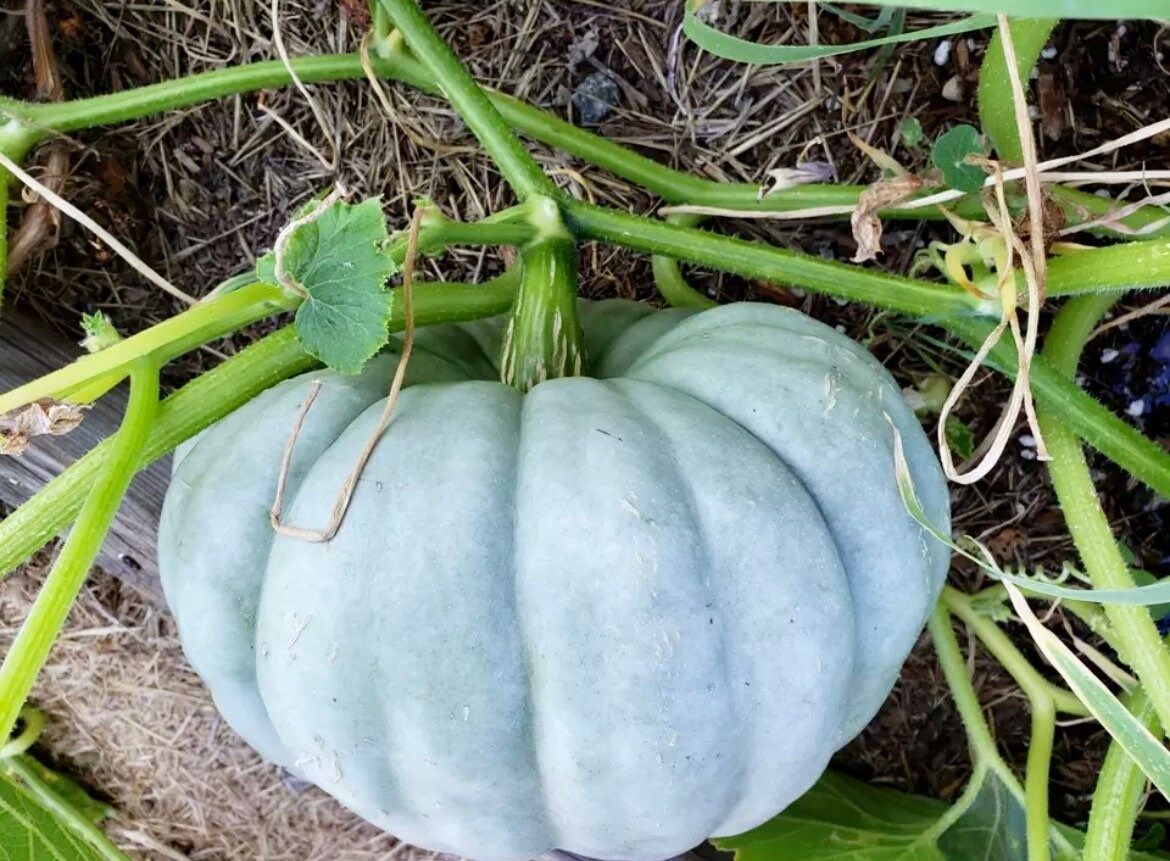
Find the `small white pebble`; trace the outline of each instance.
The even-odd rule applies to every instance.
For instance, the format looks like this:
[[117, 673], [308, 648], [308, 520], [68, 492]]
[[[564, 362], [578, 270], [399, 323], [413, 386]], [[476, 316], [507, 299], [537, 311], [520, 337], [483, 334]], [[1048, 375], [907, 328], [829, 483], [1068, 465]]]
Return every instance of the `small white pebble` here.
[[942, 89], [942, 93], [943, 98], [953, 102], [959, 102], [963, 100], [964, 96], [964, 86], [958, 75], [951, 77], [944, 85]]
[[1041, 52], [1041, 57], [1047, 60], [1051, 60], [1057, 56], [1058, 52], [1057, 48], [1054, 46], [1046, 46]]
[[1113, 362], [1119, 355], [1119, 351], [1115, 349], [1109, 348], [1102, 351], [1100, 359], [1102, 364], [1107, 364]]
[[1025, 449], [1020, 452], [1021, 458], [1025, 460], [1035, 460], [1037, 456], [1036, 452], [1030, 449]]
[[1019, 437], [1019, 444], [1027, 448], [1036, 448], [1036, 440], [1031, 434], [1024, 434]]
[[843, 334], [847, 331], [844, 325], [839, 324], [834, 327], [836, 331]]
[[1140, 417], [1145, 411], [1145, 402], [1141, 399], [1137, 399], [1130, 403], [1126, 410], [1127, 414], [1132, 417]]
[[952, 48], [952, 42], [949, 40], [942, 40], [936, 47], [933, 56], [933, 60], [936, 66], [942, 67], [948, 63]]

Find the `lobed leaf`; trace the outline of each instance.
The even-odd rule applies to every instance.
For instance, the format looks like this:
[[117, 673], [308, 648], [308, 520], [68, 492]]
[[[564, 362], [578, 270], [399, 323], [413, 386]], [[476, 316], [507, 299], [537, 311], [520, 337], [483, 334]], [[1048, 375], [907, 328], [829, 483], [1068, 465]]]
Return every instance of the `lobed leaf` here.
[[[736, 861], [1018, 861], [1026, 855], [1026, 821], [1024, 800], [992, 769], [981, 763], [976, 768], [969, 785], [954, 805], [934, 799], [870, 785], [829, 771], [804, 795], [774, 819], [742, 835], [712, 839], [717, 848], [735, 852]], [[1053, 826], [1051, 852], [1055, 861], [1078, 861], [1085, 834], [1060, 824]], [[1134, 851], [1129, 854], [1130, 861], [1154, 861], [1163, 856]]]
[[[377, 199], [368, 199], [357, 205], [336, 201], [314, 219], [297, 227], [289, 237], [283, 253], [284, 271], [307, 296], [296, 312], [295, 325], [297, 336], [307, 351], [326, 365], [343, 373], [357, 373], [387, 342], [392, 299], [385, 283], [398, 269], [384, 249], [390, 239], [385, 216]], [[263, 281], [276, 284], [274, 255], [270, 252], [257, 261], [257, 276]]]
[[978, 130], [969, 125], [959, 125], [949, 130], [937, 139], [931, 151], [931, 161], [940, 171], [948, 187], [967, 193], [975, 193], [982, 189], [987, 176], [986, 171], [967, 162], [968, 156], [985, 154], [984, 142]]
[[[108, 861], [115, 856], [107, 849], [99, 849], [59, 816], [41, 799], [3, 769], [0, 769], [0, 861]], [[79, 786], [36, 765], [31, 766], [54, 792], [63, 805], [70, 806], [92, 823], [105, 816], [108, 808], [89, 798]], [[20, 757], [26, 763], [35, 762], [28, 757]]]

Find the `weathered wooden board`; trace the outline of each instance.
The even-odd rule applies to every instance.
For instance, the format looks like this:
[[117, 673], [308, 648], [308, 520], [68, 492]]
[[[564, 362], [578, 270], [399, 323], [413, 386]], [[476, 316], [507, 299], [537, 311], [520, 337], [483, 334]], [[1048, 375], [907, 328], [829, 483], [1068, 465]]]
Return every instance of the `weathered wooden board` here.
[[[98, 563], [102, 568], [143, 591], [153, 600], [162, 603], [157, 567], [156, 543], [158, 519], [169, 478], [170, 456], [137, 474], [99, 555]], [[21, 457], [0, 457], [0, 501], [13, 508], [26, 501], [53, 477], [118, 428], [127, 398], [124, 387], [102, 398], [87, 414], [82, 424], [67, 435], [37, 437]], [[7, 309], [0, 317], [0, 391], [5, 391], [67, 364], [82, 353], [80, 348], [27, 315]]]

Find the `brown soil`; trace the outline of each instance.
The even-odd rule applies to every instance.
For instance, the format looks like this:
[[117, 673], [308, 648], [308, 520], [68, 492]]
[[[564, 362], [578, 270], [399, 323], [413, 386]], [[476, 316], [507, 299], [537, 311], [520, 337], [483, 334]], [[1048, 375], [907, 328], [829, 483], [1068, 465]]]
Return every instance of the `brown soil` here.
[[[958, 122], [978, 123], [972, 94], [986, 34], [958, 39], [945, 66], [933, 62], [934, 43], [903, 46], [889, 56], [855, 55], [795, 69], [747, 69], [675, 44], [682, 6], [675, 0], [514, 3], [428, 2], [427, 10], [479, 78], [565, 116], [573, 88], [597, 69], [631, 84], [599, 130], [668, 163], [716, 178], [758, 182], [767, 168], [792, 165], [802, 156], [831, 162], [842, 181], [873, 181], [877, 174], [847, 141], [847, 128], [912, 167], [922, 166], [928, 153], [904, 146], [897, 131], [904, 117], [918, 117], [930, 137]], [[97, 573], [36, 695], [52, 721], [46, 749], [119, 807], [121, 837], [143, 857], [169, 857], [136, 844], [135, 832], [193, 858], [388, 858], [391, 844], [314, 790], [300, 791], [260, 762], [214, 717], [210, 702], [179, 654], [169, 620]], [[244, 96], [70, 139], [69, 198], [108, 226], [182, 289], [199, 296], [263, 252], [296, 206], [336, 178], [257, 106], [271, 108], [317, 147], [330, 147], [299, 94], [293, 89]], [[146, 6], [62, 0], [48, 10], [69, 97], [116, 90], [193, 71], [273, 56], [267, 5], [248, 0]], [[428, 196], [454, 217], [477, 217], [510, 200], [486, 158], [466, 150], [468, 135], [444, 104], [399, 86], [387, 88], [396, 113], [389, 123], [365, 83], [311, 87], [342, 144], [341, 178], [360, 194], [382, 194], [395, 225], [403, 225], [411, 200]], [[1081, 151], [1158, 118], [1170, 101], [1170, 76], [1159, 60], [1166, 36], [1153, 25], [1080, 24], [1061, 26], [1039, 71], [1042, 157]], [[969, 766], [964, 735], [925, 639], [878, 719], [836, 759], [851, 775], [946, 799], [960, 791]], [[58, 244], [12, 281], [8, 296], [73, 334], [81, 311], [106, 310], [124, 330], [137, 330], [179, 310], [174, 300], [148, 285], [72, 224], [65, 223]], [[1025, 445], [1015, 443], [989, 481], [953, 493], [958, 529], [984, 540], [1005, 564], [1053, 570], [1076, 559], [1044, 472]], [[751, 297], [794, 304], [862, 340], [908, 386], [932, 372], [956, 377], [965, 363], [929, 329], [897, 317], [765, 285], [696, 271], [694, 281], [721, 299]], [[1170, 556], [1170, 533], [1154, 500], [1104, 461], [1095, 462], [1106, 508], [1118, 534], [1148, 567]], [[1052, 796], [1054, 813], [1070, 824], [1082, 823], [1106, 737], [1088, 725], [1060, 730]], [[290, 54], [355, 49], [363, 27], [333, 3], [284, 0], [281, 26]], [[1004, 671], [972, 645], [977, 688], [1008, 761], [1022, 764], [1027, 746], [1028, 706]], [[655, 299], [646, 261], [624, 251], [584, 249], [584, 293]], [[571, 158], [535, 147], [572, 193], [640, 212], [652, 209], [653, 198]], [[727, 226], [826, 257], [848, 259], [854, 251], [847, 226], [753, 222]], [[808, 28], [803, 5], [744, 3], [737, 20], [743, 34], [774, 41], [800, 41]], [[28, 96], [33, 89], [20, 15], [6, 15], [0, 26], [0, 92]], [[917, 245], [946, 231], [939, 226], [888, 225], [883, 267], [905, 272]], [[979, 435], [991, 428], [1006, 392], [1003, 382], [986, 374], [959, 414]], [[482, 279], [502, 266], [495, 254], [464, 251], [426, 262], [433, 278]], [[179, 384], [257, 337], [260, 327], [188, 356], [168, 368], [167, 384]], [[34, 565], [0, 589], [5, 631], [20, 617], [42, 566]], [[1127, 149], [1099, 167], [1125, 169], [1157, 157], [1163, 140]], [[825, 14], [820, 27], [823, 42], [851, 40], [858, 33]], [[964, 589], [985, 585], [977, 572], [958, 566], [952, 579]], [[1134, 335], [1121, 328], [1094, 342], [1104, 350]], [[1084, 369], [1102, 397], [1111, 392], [1091, 360]], [[1033, 654], [1021, 627], [1008, 626], [1023, 649]], [[1170, 438], [1170, 427], [1146, 426], [1153, 437]], [[1164, 332], [1164, 317], [1139, 326]], [[959, 87], [958, 102], [942, 95]]]

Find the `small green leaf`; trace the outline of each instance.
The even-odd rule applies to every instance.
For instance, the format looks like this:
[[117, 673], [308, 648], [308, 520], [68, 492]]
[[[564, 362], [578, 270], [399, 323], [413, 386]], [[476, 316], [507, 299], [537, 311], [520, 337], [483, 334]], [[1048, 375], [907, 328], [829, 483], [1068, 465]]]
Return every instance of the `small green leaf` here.
[[[294, 229], [284, 249], [284, 271], [308, 296], [296, 312], [295, 329], [305, 349], [328, 366], [343, 373], [357, 373], [387, 342], [392, 299], [385, 284], [398, 268], [384, 250], [389, 238], [386, 220], [377, 199], [369, 199], [355, 205], [337, 201], [315, 219]], [[270, 252], [256, 262], [259, 279], [276, 284], [274, 255]]]
[[946, 183], [950, 188], [968, 193], [975, 192], [982, 188], [987, 176], [983, 170], [976, 166], [967, 163], [966, 158], [971, 155], [981, 155], [985, 153], [983, 140], [978, 130], [969, 125], [960, 125], [951, 129], [940, 137], [935, 143], [931, 155], [932, 163], [940, 170]]
[[1014, 861], [1027, 857], [1027, 838], [1026, 815], [1024, 804], [994, 772], [984, 769], [978, 790], [972, 799], [964, 796], [965, 809], [958, 819], [939, 835], [937, 845], [945, 858], [955, 861]]
[[[937, 800], [869, 785], [833, 772], [826, 772], [814, 787], [775, 818], [745, 834], [711, 840], [718, 848], [735, 852], [736, 861], [957, 861], [1018, 861], [1026, 856], [1026, 819], [1023, 801], [990, 767], [978, 764], [966, 791], [953, 806]], [[1052, 857], [1058, 861], [1077, 861], [1084, 839], [1083, 833], [1056, 823], [1052, 830]], [[1157, 856], [1131, 851], [1129, 861], [1154, 861]]]
[[820, 861], [832, 847], [834, 861], [948, 861], [935, 844], [932, 832], [949, 806], [937, 800], [913, 796], [882, 788], [877, 788], [828, 771], [814, 787], [775, 818], [745, 834], [712, 840], [719, 849], [735, 851], [737, 861]]
[[1139, 850], [1150, 850], [1155, 851], [1161, 848], [1164, 842], [1166, 835], [1166, 830], [1164, 825], [1159, 822], [1155, 822], [1144, 835], [1136, 838], [1132, 844], [1132, 848]]
[[81, 322], [84, 337], [80, 344], [87, 352], [94, 353], [120, 342], [124, 339], [104, 312], [99, 311], [92, 314], [83, 314]]
[[974, 433], [966, 423], [952, 415], [947, 418], [945, 434], [952, 451], [960, 461], [965, 461], [973, 455], [975, 446]]
[[916, 117], [907, 117], [902, 122], [900, 126], [900, 133], [903, 141], [907, 146], [916, 147], [920, 145], [925, 137], [925, 133], [921, 123]]
[[[45, 783], [40, 792], [26, 785], [21, 778], [0, 767], [0, 861], [111, 861], [115, 859], [130, 861], [107, 841], [101, 840], [104, 845], [98, 846], [52, 808], [57, 807], [70, 808], [92, 823], [99, 810], [103, 816], [107, 808], [92, 800], [73, 782], [47, 771], [30, 757], [22, 755], [16, 758]], [[82, 805], [77, 804], [81, 797], [85, 799]]]

